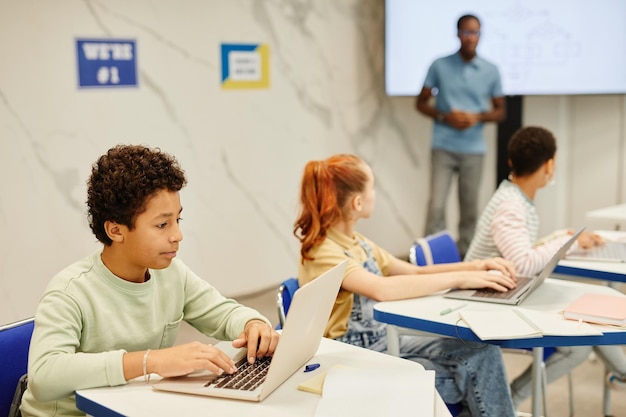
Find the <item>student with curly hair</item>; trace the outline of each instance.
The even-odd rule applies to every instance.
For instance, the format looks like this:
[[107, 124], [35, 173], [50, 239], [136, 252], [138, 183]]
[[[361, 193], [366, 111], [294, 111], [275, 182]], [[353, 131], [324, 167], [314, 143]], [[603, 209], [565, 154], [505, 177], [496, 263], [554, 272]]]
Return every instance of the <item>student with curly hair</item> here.
[[[295, 223], [294, 233], [301, 243], [301, 260], [298, 277], [301, 286], [346, 259], [349, 263], [325, 332], [326, 337], [381, 352], [386, 351], [386, 326], [373, 319], [373, 304], [378, 301], [398, 300], [429, 295], [449, 288], [492, 288], [501, 292], [515, 287], [515, 272], [511, 263], [500, 258], [461, 263], [443, 264], [419, 267], [398, 259], [355, 230], [358, 220], [369, 217], [374, 210], [375, 198], [374, 178], [371, 168], [356, 155], [335, 155], [325, 160], [308, 162], [301, 181], [300, 214]], [[400, 353], [402, 357], [418, 362], [426, 368], [436, 370], [436, 389], [447, 404], [462, 404], [465, 415], [506, 417], [515, 415], [508, 386], [507, 378], [500, 349], [493, 345], [468, 346], [461, 340], [453, 338], [403, 336], [400, 342]], [[486, 271], [499, 269], [503, 274], [491, 274]]]
[[176, 255], [183, 237], [179, 223], [182, 210], [179, 192], [186, 184], [185, 175], [175, 158], [159, 150], [142, 146], [120, 145], [111, 149], [94, 163], [88, 183], [87, 203], [90, 228], [104, 247], [60, 271], [50, 282], [37, 308], [28, 364], [28, 388], [23, 397], [21, 411], [23, 416], [65, 416], [82, 414], [76, 407], [73, 394], [78, 389], [122, 385], [142, 375], [147, 382], [152, 372], [164, 377], [184, 375], [200, 369], [220, 374], [236, 372], [235, 365], [226, 354], [214, 346], [197, 342], [174, 346], [179, 327], [184, 320], [206, 335], [223, 340], [232, 340], [233, 347], [247, 347], [250, 363], [257, 357], [273, 354], [280, 338], [267, 319], [257, 312], [219, 294], [217, 290], [190, 270]]

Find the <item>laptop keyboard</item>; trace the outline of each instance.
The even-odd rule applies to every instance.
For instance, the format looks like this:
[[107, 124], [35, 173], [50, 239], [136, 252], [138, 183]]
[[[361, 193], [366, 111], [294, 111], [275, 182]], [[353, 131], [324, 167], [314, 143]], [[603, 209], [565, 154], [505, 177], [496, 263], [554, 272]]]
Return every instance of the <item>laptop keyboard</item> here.
[[501, 292], [488, 288], [482, 289], [475, 291], [472, 297], [490, 298], [501, 299], [510, 299], [515, 297], [517, 293], [525, 287], [527, 283], [533, 279], [529, 277], [523, 277], [517, 276], [517, 287], [513, 289], [506, 292]]
[[222, 388], [249, 391], [253, 391], [262, 384], [266, 377], [272, 357], [268, 356], [256, 360], [253, 364], [248, 363], [246, 356], [236, 363], [237, 371], [233, 374], [224, 374], [205, 384], [205, 386], [211, 386], [215, 388]]

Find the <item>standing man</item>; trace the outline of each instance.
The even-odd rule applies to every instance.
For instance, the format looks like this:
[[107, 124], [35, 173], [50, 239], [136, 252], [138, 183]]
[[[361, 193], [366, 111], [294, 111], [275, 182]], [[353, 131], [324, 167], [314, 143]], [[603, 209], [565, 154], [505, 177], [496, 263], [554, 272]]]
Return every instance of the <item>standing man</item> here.
[[[458, 174], [458, 194], [460, 213], [458, 246], [462, 258], [465, 254], [473, 236], [478, 214], [478, 192], [481, 180], [484, 155], [486, 148], [484, 136], [484, 122], [501, 122], [506, 116], [505, 104], [498, 67], [478, 56], [476, 50], [480, 36], [480, 21], [475, 15], [463, 15], [458, 20], [457, 25], [460, 48], [457, 53], [435, 60], [430, 66], [422, 90], [416, 100], [416, 107], [419, 112], [434, 119], [431, 156], [431, 180], [425, 236], [446, 229], [445, 209], [453, 174]], [[434, 104], [429, 103], [435, 93], [436, 97]]]

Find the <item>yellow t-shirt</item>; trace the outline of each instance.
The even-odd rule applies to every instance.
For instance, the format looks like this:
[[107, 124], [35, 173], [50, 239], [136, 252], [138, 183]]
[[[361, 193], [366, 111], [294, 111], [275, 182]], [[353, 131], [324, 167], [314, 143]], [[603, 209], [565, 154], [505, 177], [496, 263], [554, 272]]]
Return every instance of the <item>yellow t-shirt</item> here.
[[[383, 275], [387, 275], [392, 261], [393, 255], [381, 248], [358, 232], [354, 232], [354, 236], [350, 237], [332, 228], [328, 232], [327, 238], [318, 246], [311, 250], [310, 255], [315, 259], [308, 261], [300, 262], [298, 277], [300, 285], [304, 285], [338, 264], [347, 259], [349, 260], [344, 277], [355, 271], [364, 269], [363, 263], [367, 260], [367, 254], [358, 241], [363, 241], [371, 246], [374, 257]], [[353, 304], [354, 294], [341, 288], [339, 292], [328, 323], [325, 330], [324, 336], [330, 338], [336, 338], [343, 335], [347, 332], [348, 320], [350, 316]]]

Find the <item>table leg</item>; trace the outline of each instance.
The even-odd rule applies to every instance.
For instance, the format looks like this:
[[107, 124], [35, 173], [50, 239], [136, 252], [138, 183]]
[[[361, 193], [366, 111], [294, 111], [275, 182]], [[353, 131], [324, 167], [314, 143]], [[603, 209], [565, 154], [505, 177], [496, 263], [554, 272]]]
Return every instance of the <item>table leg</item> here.
[[532, 379], [532, 417], [539, 417], [543, 414], [541, 412], [542, 396], [542, 376], [541, 367], [543, 360], [543, 354], [544, 350], [543, 347], [535, 347], [533, 350]]
[[608, 286], [619, 291], [621, 290], [621, 284], [623, 283], [614, 281], [610, 281], [606, 284], [608, 284]]
[[[611, 417], [611, 389], [606, 380], [603, 384], [603, 417]], [[610, 369], [605, 365], [604, 377], [606, 377]]]
[[399, 333], [397, 327], [390, 324], [386, 326], [387, 336], [387, 353], [394, 356], [400, 356], [399, 343]]

